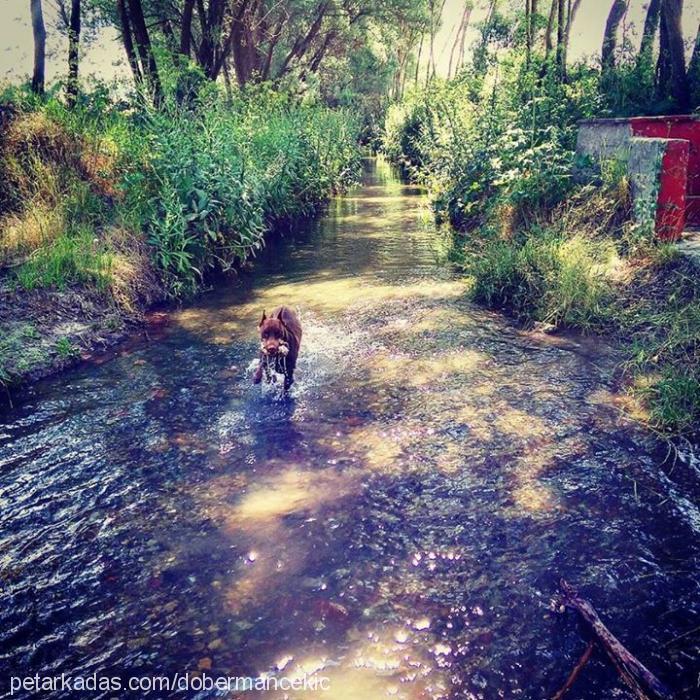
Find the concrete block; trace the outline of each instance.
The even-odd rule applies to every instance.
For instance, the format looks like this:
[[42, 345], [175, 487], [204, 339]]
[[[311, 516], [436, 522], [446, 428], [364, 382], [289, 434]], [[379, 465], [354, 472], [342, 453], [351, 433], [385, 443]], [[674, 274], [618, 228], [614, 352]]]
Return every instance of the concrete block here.
[[586, 120], [579, 123], [579, 129], [577, 137], [577, 155], [588, 156], [597, 162], [601, 160], [614, 159], [626, 161], [629, 155], [630, 143], [632, 136], [632, 129], [629, 120], [618, 120], [607, 119], [603, 120]]

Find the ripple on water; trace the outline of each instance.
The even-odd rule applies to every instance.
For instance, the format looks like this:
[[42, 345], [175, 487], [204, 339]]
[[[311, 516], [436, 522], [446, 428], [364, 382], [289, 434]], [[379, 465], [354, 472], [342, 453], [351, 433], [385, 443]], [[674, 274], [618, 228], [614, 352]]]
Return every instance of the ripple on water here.
[[[172, 316], [169, 332], [158, 342], [40, 385], [0, 426], [0, 661], [21, 673], [181, 673], [311, 675], [330, 677], [333, 699], [546, 697], [560, 686], [581, 651], [580, 631], [569, 617], [552, 616], [547, 605], [561, 575], [582, 586], [615, 632], [652, 668], [683, 692], [695, 684], [693, 653], [697, 643], [697, 509], [683, 477], [692, 471], [691, 456], [669, 469], [659, 444], [620, 413], [610, 375], [611, 359], [575, 341], [537, 337], [465, 302], [465, 284], [440, 262], [440, 238], [425, 222], [421, 192], [398, 183], [384, 167], [368, 163], [365, 187], [332, 202], [325, 217], [264, 253], [253, 272]], [[257, 349], [255, 332], [260, 313], [282, 303], [300, 307], [304, 336], [296, 384], [288, 399], [262, 395], [246, 370]], [[577, 690], [580, 698], [627, 697], [610, 668], [591, 664]]]

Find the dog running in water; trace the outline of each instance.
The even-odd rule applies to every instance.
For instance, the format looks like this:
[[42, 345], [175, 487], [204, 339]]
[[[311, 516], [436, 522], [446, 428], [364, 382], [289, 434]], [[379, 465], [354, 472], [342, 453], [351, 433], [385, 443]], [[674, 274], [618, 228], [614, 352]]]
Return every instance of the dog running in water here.
[[272, 380], [272, 372], [284, 374], [284, 391], [288, 390], [294, 382], [294, 372], [299, 352], [302, 335], [302, 328], [297, 314], [285, 305], [274, 310], [269, 318], [264, 310], [259, 324], [260, 340], [260, 354], [259, 363], [253, 378], [255, 384], [261, 383], [264, 374], [268, 382]]

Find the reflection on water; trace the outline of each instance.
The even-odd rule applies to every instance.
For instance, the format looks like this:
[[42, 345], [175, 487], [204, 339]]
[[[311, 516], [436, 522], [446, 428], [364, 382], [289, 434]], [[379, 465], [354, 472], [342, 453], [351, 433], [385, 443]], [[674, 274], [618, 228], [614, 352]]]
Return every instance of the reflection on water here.
[[[0, 426], [0, 699], [9, 696], [8, 674], [145, 674], [284, 675], [315, 673], [330, 677], [329, 700], [547, 697], [562, 684], [584, 644], [574, 619], [550, 615], [547, 604], [561, 575], [579, 584], [622, 640], [681, 694], [692, 698], [697, 680], [699, 514], [689, 495], [687, 465], [662, 466], [666, 450], [619, 413], [607, 356], [574, 342], [558, 342], [516, 330], [499, 317], [466, 303], [463, 281], [440, 262], [441, 237], [429, 226], [420, 189], [402, 186], [383, 165], [368, 161], [365, 186], [333, 202], [324, 218], [270, 249], [234, 283], [173, 315], [167, 337], [98, 367], [87, 367], [37, 387]], [[261, 312], [283, 303], [298, 308], [305, 328], [297, 382], [289, 400], [261, 394], [245, 371], [256, 350], [256, 325]], [[572, 698], [630, 697], [608, 665], [599, 660], [587, 668]], [[58, 691], [41, 697], [75, 697]], [[271, 691], [255, 697], [286, 698]]]

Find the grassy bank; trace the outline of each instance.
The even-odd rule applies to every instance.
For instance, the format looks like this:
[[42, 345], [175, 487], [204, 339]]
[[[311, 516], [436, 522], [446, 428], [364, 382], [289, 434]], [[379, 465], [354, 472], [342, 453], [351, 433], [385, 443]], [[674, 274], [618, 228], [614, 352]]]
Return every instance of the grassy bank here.
[[436, 219], [449, 222], [455, 230], [455, 257], [470, 279], [473, 300], [508, 313], [527, 326], [537, 326], [550, 332], [565, 329], [604, 334], [619, 340], [626, 354], [621, 372], [630, 391], [639, 398], [651, 426], [672, 433], [697, 434], [700, 419], [700, 274], [673, 247], [655, 240], [651, 218], [634, 214], [624, 163], [604, 163], [596, 174], [584, 180], [574, 153], [577, 120], [606, 113], [598, 72], [584, 66], [571, 70], [566, 84], [525, 68], [515, 55], [499, 63], [497, 77], [466, 71], [450, 82], [435, 82], [389, 109], [384, 138], [384, 151], [412, 177], [428, 184]]
[[80, 104], [69, 110], [57, 99], [38, 100], [16, 89], [0, 96], [0, 178], [3, 183], [0, 202], [0, 381], [6, 385], [66, 363], [90, 345], [109, 342], [154, 302], [193, 295], [211, 274], [232, 269], [256, 253], [270, 231], [316, 213], [331, 194], [344, 188], [354, 179], [359, 169], [358, 124], [353, 115], [314, 104], [307, 105], [264, 87], [237, 94], [233, 103], [224, 100], [214, 87], [185, 108], [170, 104], [160, 110], [131, 107], [112, 99], [104, 89], [82, 96]]

